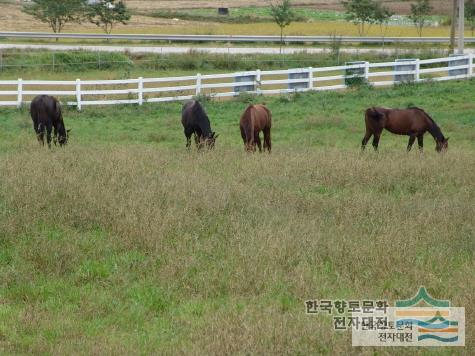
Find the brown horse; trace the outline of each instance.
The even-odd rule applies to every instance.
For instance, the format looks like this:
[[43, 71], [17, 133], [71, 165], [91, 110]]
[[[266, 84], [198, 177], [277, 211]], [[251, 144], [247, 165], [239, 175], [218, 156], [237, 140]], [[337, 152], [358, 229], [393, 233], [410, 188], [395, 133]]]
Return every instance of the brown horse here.
[[272, 119], [270, 110], [263, 105], [257, 104], [248, 106], [242, 115], [240, 121], [240, 128], [241, 134], [245, 147], [246, 151], [250, 151], [255, 152], [257, 143], [260, 153], [262, 150], [261, 141], [259, 135], [260, 131], [263, 131], [264, 139], [264, 151], [267, 149], [270, 154], [271, 150], [271, 129]]
[[436, 151], [439, 152], [448, 148], [448, 138], [445, 138], [437, 124], [434, 121], [425, 111], [417, 107], [413, 107], [406, 109], [389, 109], [377, 107], [373, 107], [366, 110], [365, 115], [366, 133], [362, 141], [362, 149], [364, 150], [367, 143], [371, 136], [374, 135], [372, 144], [375, 150], [377, 150], [380, 137], [384, 128], [392, 133], [400, 135], [409, 135], [409, 140], [407, 150], [409, 153], [416, 138], [418, 139], [419, 150], [423, 151], [423, 134], [427, 131], [433, 136], [436, 142]]

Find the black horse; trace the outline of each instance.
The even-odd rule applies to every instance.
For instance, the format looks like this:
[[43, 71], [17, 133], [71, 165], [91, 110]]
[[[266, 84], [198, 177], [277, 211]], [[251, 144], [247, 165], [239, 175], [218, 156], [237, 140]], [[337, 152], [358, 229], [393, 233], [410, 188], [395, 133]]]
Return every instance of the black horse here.
[[186, 137], [186, 146], [188, 149], [191, 145], [191, 137], [194, 133], [195, 142], [198, 148], [199, 149], [205, 145], [209, 148], [213, 148], [217, 137], [219, 137], [211, 129], [209, 118], [200, 103], [194, 99], [184, 104], [182, 111], [182, 124], [184, 128], [184, 133]]
[[32, 100], [30, 107], [30, 112], [33, 122], [33, 126], [37, 136], [38, 141], [44, 146], [44, 135], [46, 130], [48, 147], [51, 147], [51, 133], [54, 128], [53, 138], [55, 146], [58, 141], [61, 146], [67, 144], [70, 129], [66, 131], [61, 110], [61, 106], [58, 100], [54, 97], [46, 95], [39, 95]]

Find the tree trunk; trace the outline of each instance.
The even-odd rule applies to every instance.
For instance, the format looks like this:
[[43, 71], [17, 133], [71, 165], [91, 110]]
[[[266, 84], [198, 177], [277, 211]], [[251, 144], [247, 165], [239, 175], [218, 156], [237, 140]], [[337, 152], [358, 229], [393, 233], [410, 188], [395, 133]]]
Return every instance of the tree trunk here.
[[281, 29], [280, 36], [280, 54], [282, 54], [283, 40], [283, 27], [279, 28]]

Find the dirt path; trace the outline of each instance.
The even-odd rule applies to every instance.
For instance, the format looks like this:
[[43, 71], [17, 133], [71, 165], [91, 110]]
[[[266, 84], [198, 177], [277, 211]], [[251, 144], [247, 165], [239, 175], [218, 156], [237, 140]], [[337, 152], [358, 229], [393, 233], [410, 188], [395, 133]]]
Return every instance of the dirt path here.
[[[280, 54], [280, 49], [277, 47], [204, 47], [182, 46], [115, 46], [68, 45], [40, 45], [18, 44], [0, 44], [0, 50], [5, 49], [20, 49], [24, 50], [28, 49], [61, 51], [72, 50], [84, 50], [96, 52], [116, 52], [145, 53], [166, 54], [187, 53], [191, 51], [195, 51], [218, 54]], [[381, 53], [392, 54], [396, 53], [400, 54], [417, 52], [417, 50], [411, 49], [397, 49], [391, 48], [387, 49], [373, 48], [342, 48], [341, 52], [358, 54], [365, 53]], [[283, 47], [283, 54], [310, 53], [328, 53], [330, 49], [322, 48], [290, 47]], [[439, 50], [434, 50], [434, 53], [439, 52], [441, 56], [446, 55], [446, 50], [441, 49]], [[474, 53], [475, 49], [467, 49], [465, 53]]]

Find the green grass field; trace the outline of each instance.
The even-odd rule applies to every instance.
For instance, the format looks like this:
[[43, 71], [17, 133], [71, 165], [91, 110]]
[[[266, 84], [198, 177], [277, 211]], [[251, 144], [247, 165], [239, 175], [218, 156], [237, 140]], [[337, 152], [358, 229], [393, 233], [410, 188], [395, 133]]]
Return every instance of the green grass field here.
[[[254, 102], [265, 102], [273, 113], [273, 154], [245, 154], [239, 132], [239, 116], [247, 104], [238, 100], [205, 103], [215, 131], [220, 134], [214, 152], [187, 151], [180, 121], [181, 104], [88, 108], [81, 112], [65, 109], [66, 128], [73, 128], [68, 147], [40, 148], [36, 141], [27, 109], [0, 109], [0, 353], [5, 354], [357, 354], [386, 355], [397, 351], [392, 348], [351, 348], [351, 332], [333, 332], [331, 316], [305, 314], [305, 299], [386, 299], [391, 302], [412, 297], [422, 284], [432, 296], [466, 308], [466, 348], [397, 349], [398, 354], [470, 354], [474, 346], [474, 304], [475, 127], [474, 80], [420, 85], [404, 85], [389, 89], [362, 88], [340, 92], [254, 98]], [[427, 110], [450, 140], [448, 153], [437, 154], [430, 134], [425, 137], [425, 154], [404, 152], [408, 138], [382, 134], [379, 153], [358, 151], [364, 131], [363, 110], [371, 104], [392, 107], [419, 106]]]
[[[340, 52], [336, 43], [335, 48], [319, 54], [303, 52], [296, 54], [212, 54], [203, 52], [198, 49], [181, 54], [140, 54], [105, 52], [79, 51], [14, 50], [3, 50], [0, 65], [0, 80], [6, 79], [29, 78], [78, 78], [100, 78], [104, 77], [117, 79], [133, 75], [137, 77], [171, 76], [183, 73], [212, 72], [218, 70], [234, 71], [253, 70], [259, 68], [263, 70], [283, 69], [312, 66], [316, 67], [335, 66], [346, 62], [364, 60], [372, 62], [390, 62], [394, 60], [394, 53], [387, 54], [374, 52], [364, 53], [348, 53]], [[415, 58], [424, 59], [447, 56], [447, 52], [442, 49], [422, 49], [404, 50], [398, 55], [407, 58]]]

